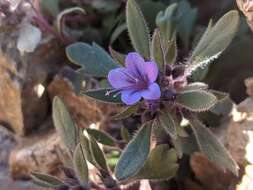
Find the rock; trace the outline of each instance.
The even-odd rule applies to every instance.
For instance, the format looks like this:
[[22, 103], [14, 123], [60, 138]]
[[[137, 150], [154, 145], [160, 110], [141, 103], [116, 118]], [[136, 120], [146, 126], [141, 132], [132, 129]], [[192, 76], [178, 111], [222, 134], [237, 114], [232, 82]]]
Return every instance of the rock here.
[[53, 131], [46, 131], [40, 134], [35, 134], [29, 137], [30, 138], [20, 139], [19, 146], [14, 149], [11, 153], [9, 162], [11, 174], [14, 179], [25, 179], [29, 178], [30, 172], [35, 171], [45, 173], [53, 173], [58, 171], [58, 167], [61, 163], [56, 151], [56, 147], [61, 147], [59, 148], [64, 149], [64, 147], [60, 140], [60, 137]]
[[0, 179], [5, 176], [8, 175], [9, 171], [8, 162], [9, 159], [9, 155], [11, 151], [14, 147], [16, 143], [15, 139], [12, 133], [2, 126], [0, 126]]
[[1, 189], [2, 190], [48, 190], [50, 189], [40, 187], [36, 185], [31, 182], [27, 181], [14, 181], [9, 178], [5, 179], [0, 179]]
[[238, 180], [232, 173], [228, 172], [225, 171], [218, 167], [207, 159], [203, 154], [199, 153], [196, 153], [191, 156], [190, 163], [192, 169], [194, 173], [196, 178], [201, 184], [204, 188], [202, 189], [209, 190], [217, 190], [234, 189], [235, 185], [236, 185]]
[[0, 123], [4, 125], [9, 128], [13, 129], [16, 133], [21, 134], [23, 134], [23, 117], [21, 109], [21, 94], [20, 87], [18, 83], [15, 79], [13, 81], [13, 76], [15, 76], [17, 71], [7, 58], [0, 56], [0, 110]]
[[[50, 102], [46, 90], [47, 86], [50, 82], [55, 74], [60, 70], [64, 57], [64, 50], [58, 47], [60, 46], [52, 41], [52, 42], [39, 46], [35, 52], [24, 57], [20, 56], [14, 49], [14, 47], [6, 48], [5, 53], [1, 54], [0, 59], [0, 85], [1, 89], [0, 96], [0, 122], [10, 126], [18, 135], [26, 135], [32, 132], [32, 130], [37, 128], [45, 119], [48, 115], [50, 110]], [[13, 55], [10, 59], [9, 57], [12, 52]]]
[[73, 83], [71, 82], [76, 75], [75, 71], [68, 67], [66, 67], [61, 70], [61, 72], [55, 76], [53, 82], [49, 85], [48, 90], [51, 100], [56, 96], [60, 97], [64, 101], [77, 125], [82, 128], [88, 128], [91, 124], [100, 122], [104, 120], [109, 115], [116, 112], [118, 106], [114, 106], [95, 101], [85, 96], [78, 96], [76, 95]]
[[245, 84], [247, 88], [247, 94], [253, 98], [253, 77], [249, 78], [245, 80]]
[[60, 69], [63, 61], [65, 57], [64, 54], [64, 50], [60, 48], [58, 44], [53, 41], [52, 42], [39, 46], [34, 53], [29, 56], [24, 70], [24, 80], [21, 87], [22, 111], [24, 127], [24, 133], [27, 134], [31, 133], [33, 130], [40, 126], [48, 116], [50, 109], [50, 101], [46, 89], [53, 77]]

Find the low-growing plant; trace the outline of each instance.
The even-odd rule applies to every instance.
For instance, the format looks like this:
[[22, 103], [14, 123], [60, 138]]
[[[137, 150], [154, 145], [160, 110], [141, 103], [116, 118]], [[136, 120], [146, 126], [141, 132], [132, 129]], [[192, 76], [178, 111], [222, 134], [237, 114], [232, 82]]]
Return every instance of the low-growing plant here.
[[[176, 8], [177, 4], [170, 5], [164, 12], [160, 12], [157, 18], [157, 27], [151, 35], [148, 26], [138, 5], [135, 0], [128, 0], [126, 7], [126, 19], [129, 36], [135, 51], [124, 55], [110, 48], [111, 56], [97, 44], [75, 43], [67, 47], [66, 52], [70, 61], [81, 67], [78, 71], [79, 74], [88, 75], [99, 80], [108, 80], [107, 88], [85, 90], [80, 94], [106, 103], [124, 105], [123, 110], [111, 119], [120, 120], [133, 116], [139, 116], [141, 122], [138, 130], [132, 137], [124, 126], [121, 130], [122, 138], [127, 144], [121, 154], [113, 173], [104, 154], [98, 143], [118, 149], [122, 147], [118, 141], [109, 135], [101, 131], [93, 129], [82, 130], [75, 127], [74, 123], [62, 100], [56, 96], [53, 103], [53, 118], [55, 126], [67, 148], [68, 161], [64, 161], [64, 171], [66, 178], [61, 180], [46, 174], [33, 173], [32, 177], [37, 184], [58, 189], [88, 189], [92, 188], [99, 189], [122, 189], [120, 185], [130, 183], [144, 179], [159, 181], [172, 179], [176, 176], [180, 166], [179, 161], [183, 155], [191, 155], [194, 151], [199, 151], [205, 154], [207, 158], [218, 166], [228, 170], [238, 176], [238, 166], [224, 146], [218, 141], [210, 129], [206, 127], [200, 119], [200, 112], [219, 113], [221, 104], [229, 99], [227, 94], [209, 89], [208, 85], [191, 79], [192, 75], [207, 66], [223, 52], [231, 42], [237, 31], [239, 20], [238, 12], [234, 10], [227, 13], [215, 24], [211, 21], [197, 45], [183, 63], [179, 63], [177, 57], [178, 52], [176, 36], [171, 17]], [[88, 162], [97, 169], [102, 184], [97, 184], [89, 178]]]

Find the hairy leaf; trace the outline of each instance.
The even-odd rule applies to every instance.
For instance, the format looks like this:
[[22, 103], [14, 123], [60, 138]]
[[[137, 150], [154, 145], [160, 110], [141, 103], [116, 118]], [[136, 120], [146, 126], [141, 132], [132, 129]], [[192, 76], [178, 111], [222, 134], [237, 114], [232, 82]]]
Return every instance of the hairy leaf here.
[[217, 103], [217, 99], [212, 93], [202, 90], [190, 90], [188, 91], [184, 91], [180, 92], [176, 99], [176, 103], [185, 108], [195, 112], [207, 111], [211, 108]]
[[183, 91], [196, 90], [204, 90], [208, 89], [208, 85], [204, 83], [200, 82], [196, 82], [188, 84], [186, 87], [184, 87]]
[[94, 165], [95, 165], [95, 162], [94, 162], [92, 154], [90, 148], [90, 143], [88, 138], [81, 132], [80, 135], [79, 139], [81, 146], [82, 149], [84, 154], [87, 161]]
[[94, 161], [96, 165], [95, 165], [98, 169], [102, 169], [105, 172], [110, 173], [108, 168], [104, 153], [103, 152], [97, 143], [95, 139], [91, 134], [90, 136], [90, 148], [92, 155]]
[[140, 53], [141, 55], [147, 59], [150, 59], [150, 36], [148, 27], [144, 17], [138, 5], [135, 0], [129, 0], [127, 1], [126, 12], [126, 17], [128, 30], [131, 41], [136, 51]]
[[201, 122], [196, 119], [192, 119], [194, 120], [190, 120], [190, 123], [193, 131], [197, 140], [200, 150], [207, 156], [209, 160], [215, 163], [220, 167], [228, 169], [236, 175], [238, 175], [238, 170], [239, 168], [237, 164], [233, 159], [232, 157], [226, 149], [216, 138], [209, 129], [204, 126]]
[[84, 186], [86, 186], [88, 184], [89, 180], [89, 174], [88, 167], [86, 161], [85, 155], [82, 148], [81, 144], [78, 144], [74, 152], [73, 161], [74, 170], [80, 184]]
[[96, 44], [94, 42], [92, 46], [91, 46], [85, 43], [79, 42], [71, 45], [66, 48], [66, 52], [69, 59], [72, 62], [83, 67], [85, 72], [92, 75], [96, 77], [107, 77], [108, 72], [112, 69], [116, 68], [118, 66], [110, 56], [110, 55], [106, 53], [101, 47]]
[[178, 5], [177, 3], [173, 3], [164, 11], [159, 12], [156, 18], [156, 23], [160, 30], [161, 34], [162, 43], [164, 47], [167, 47], [167, 43], [171, 40], [175, 32], [175, 15]]
[[114, 146], [116, 145], [115, 140], [113, 137], [106, 133], [105, 132], [94, 129], [87, 129], [85, 130], [89, 133], [88, 134], [93, 136], [96, 140], [98, 142], [105, 145], [110, 146]]
[[151, 56], [153, 60], [157, 63], [158, 67], [159, 68], [161, 72], [165, 72], [165, 62], [164, 58], [165, 58], [161, 40], [160, 36], [160, 32], [159, 29], [156, 29], [153, 35], [152, 41], [151, 52], [152, 56]]
[[175, 37], [172, 41], [168, 42], [168, 46], [167, 51], [165, 56], [166, 64], [174, 64], [176, 62], [177, 56], [177, 46]]
[[126, 56], [116, 51], [110, 47], [109, 46], [109, 50], [111, 55], [116, 62], [120, 65], [125, 66], [125, 58]]
[[136, 105], [130, 106], [126, 108], [120, 113], [112, 117], [112, 119], [120, 120], [123, 119], [127, 118], [136, 113], [139, 108], [140, 105], [138, 104], [134, 104]]
[[57, 20], [56, 25], [57, 23], [57, 29], [59, 33], [64, 33], [63, 31], [64, 23], [63, 25], [63, 20], [64, 16], [65, 16], [69, 14], [74, 12], [78, 12], [85, 13], [85, 10], [79, 7], [71, 7], [73, 8], [69, 8], [64, 10], [57, 15]]
[[126, 180], [131, 177], [135, 175], [143, 166], [148, 156], [150, 148], [151, 125], [150, 123], [149, 123], [144, 125], [143, 125], [136, 135], [130, 142], [125, 149], [121, 156], [119, 161], [116, 166], [115, 171], [116, 178], [119, 180]]
[[137, 179], [162, 180], [167, 180], [175, 176], [178, 169], [177, 158], [176, 152], [174, 149], [170, 149], [169, 145], [168, 145], [162, 144], [164, 145], [159, 145], [151, 151], [151, 152], [143, 167], [134, 178], [135, 180]]
[[61, 139], [64, 143], [70, 150], [74, 151], [76, 144], [77, 140], [76, 133], [76, 128], [74, 123], [66, 107], [63, 102], [59, 97], [55, 97], [53, 101], [53, 119], [54, 125], [61, 138]]
[[129, 142], [131, 137], [131, 135], [127, 129], [127, 127], [126, 129], [123, 125], [121, 128], [121, 132], [120, 130], [121, 134], [122, 139], [126, 142]]
[[172, 138], [176, 139], [177, 137], [177, 128], [179, 124], [178, 125], [178, 121], [174, 120], [176, 119], [170, 114], [172, 113], [166, 112], [162, 112], [163, 113], [159, 114], [159, 117], [158, 118], [160, 126], [164, 128], [164, 129]]
[[81, 92], [82, 95], [85, 95], [97, 100], [100, 101], [108, 103], [114, 103], [118, 104], [122, 103], [120, 96], [120, 95], [117, 94], [117, 92], [113, 92], [109, 93], [112, 89], [97, 89], [95, 90], [89, 90], [85, 92]]
[[187, 70], [189, 75], [190, 74], [195, 70], [200, 67], [202, 67], [206, 65], [210, 62], [218, 57], [227, 47], [230, 44], [236, 33], [239, 25], [239, 15], [237, 11], [233, 10], [224, 15], [212, 28], [212, 23], [210, 23], [206, 31], [195, 49], [190, 59], [190, 63]]
[[64, 183], [59, 179], [53, 176], [46, 174], [39, 173], [35, 172], [32, 172], [30, 176], [31, 176], [33, 182], [38, 185], [43, 187], [50, 188], [55, 188], [61, 185], [64, 185]]

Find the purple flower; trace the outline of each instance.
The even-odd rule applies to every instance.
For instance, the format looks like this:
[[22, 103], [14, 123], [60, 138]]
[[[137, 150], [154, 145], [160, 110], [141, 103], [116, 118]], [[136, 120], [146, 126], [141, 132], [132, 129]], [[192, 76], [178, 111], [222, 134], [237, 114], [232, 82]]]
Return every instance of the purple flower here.
[[129, 53], [125, 60], [125, 67], [117, 68], [110, 71], [108, 75], [108, 79], [110, 83], [115, 90], [113, 91], [119, 91], [121, 94], [121, 100], [128, 105], [132, 105], [140, 101], [142, 97], [146, 100], [155, 100], [159, 99], [161, 95], [161, 91], [159, 85], [155, 82], [158, 76], [158, 68], [155, 62], [151, 61], [145, 62], [143, 58], [137, 53]]

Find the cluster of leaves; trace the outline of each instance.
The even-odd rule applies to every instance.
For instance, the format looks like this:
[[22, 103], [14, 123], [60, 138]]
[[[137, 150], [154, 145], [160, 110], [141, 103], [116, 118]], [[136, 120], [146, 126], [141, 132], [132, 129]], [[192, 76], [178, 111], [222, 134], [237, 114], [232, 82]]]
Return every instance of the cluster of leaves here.
[[[126, 108], [113, 119], [121, 119], [140, 114], [143, 119], [142, 125], [126, 146], [115, 168], [116, 181], [112, 176], [103, 153], [97, 142], [110, 146], [117, 142], [100, 131], [87, 130], [88, 136], [77, 130], [74, 125], [62, 102], [57, 97], [54, 101], [53, 110], [54, 123], [59, 133], [69, 149], [75, 174], [76, 185], [87, 188], [93, 183], [88, 180], [87, 161], [96, 167], [105, 186], [109, 189], [118, 188], [121, 181], [128, 182], [144, 179], [153, 180], [166, 180], [175, 176], [179, 167], [178, 160], [185, 154], [190, 154], [195, 151], [201, 151], [212, 161], [221, 167], [229, 170], [238, 175], [238, 166], [225, 148], [199, 119], [199, 113], [206, 112], [217, 113], [220, 109], [221, 104], [229, 98], [226, 94], [208, 89], [208, 85], [200, 82], [189, 83], [186, 79], [187, 86], [164, 88], [160, 82], [162, 93], [174, 91], [175, 95], [171, 97], [162, 96], [158, 108], [153, 114], [147, 109], [143, 110], [141, 103]], [[157, 19], [157, 26], [150, 39], [150, 32], [142, 12], [135, 0], [127, 0], [126, 15], [127, 27], [132, 44], [135, 50], [147, 60], [155, 60], [160, 70], [160, 76], [171, 77], [166, 68], [182, 68], [182, 77], [190, 78], [200, 68], [205, 67], [225, 50], [232, 40], [238, 28], [239, 18], [237, 11], [231, 11], [226, 14], [214, 25], [211, 21], [192, 53], [184, 64], [177, 64], [177, 50], [175, 30], [172, 26], [175, 21], [173, 16], [178, 4], [171, 4], [165, 11], [158, 14]], [[111, 49], [111, 56], [95, 43], [91, 45], [84, 43], [76, 43], [69, 46], [66, 51], [70, 61], [80, 66], [79, 73], [92, 76], [99, 79], [106, 79], [109, 71], [124, 65], [125, 55]], [[112, 89], [108, 84], [107, 88], [87, 90], [81, 94], [107, 103], [122, 104], [121, 99], [113, 93], [106, 93]], [[33, 178], [38, 182], [43, 183], [44, 177], [34, 173]], [[126, 130], [122, 129], [122, 135], [126, 140], [130, 137]], [[151, 149], [151, 135], [155, 143]], [[187, 125], [181, 126], [183, 120], [187, 120]], [[165, 136], [165, 143], [161, 140]], [[64, 181], [63, 185], [70, 185]], [[147, 120], [145, 116], [151, 116]], [[46, 179], [47, 183], [51, 181]]]

